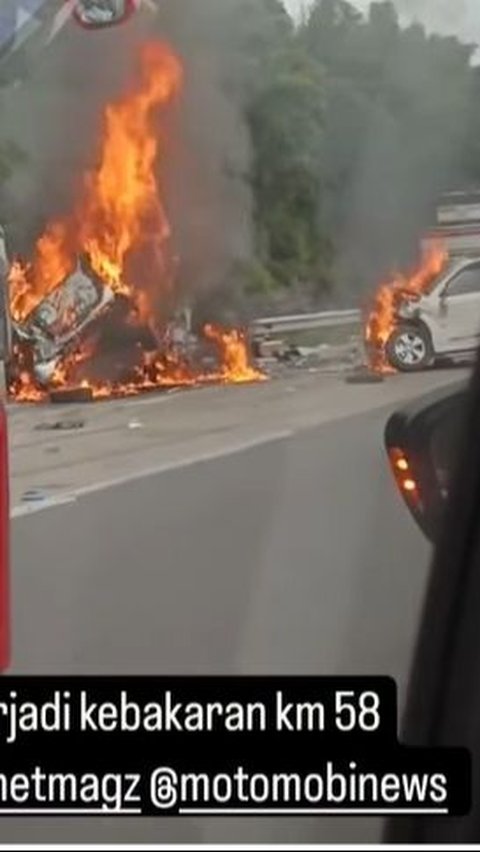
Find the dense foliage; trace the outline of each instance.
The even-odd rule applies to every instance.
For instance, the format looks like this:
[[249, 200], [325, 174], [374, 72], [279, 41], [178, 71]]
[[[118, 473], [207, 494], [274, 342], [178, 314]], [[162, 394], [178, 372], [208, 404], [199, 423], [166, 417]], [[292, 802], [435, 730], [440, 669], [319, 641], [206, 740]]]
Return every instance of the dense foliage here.
[[[184, 277], [203, 293], [229, 282], [229, 291], [263, 294], [302, 294], [308, 299], [355, 304], [393, 267], [413, 260], [420, 233], [431, 221], [433, 204], [441, 191], [480, 185], [480, 70], [476, 63], [476, 46], [459, 43], [458, 39], [427, 33], [420, 24], [402, 25], [391, 1], [372, 2], [368, 13], [362, 14], [350, 0], [314, 0], [301, 22], [291, 20], [281, 0], [164, 0], [161, 16], [147, 18], [150, 35], [166, 37], [183, 53], [190, 76], [184, 148], [194, 153], [199, 165], [179, 170], [190, 178], [176, 183], [173, 215], [185, 268]], [[70, 30], [45, 51], [37, 68], [32, 61], [27, 82], [18, 91], [20, 115], [42, 116], [41, 140], [14, 133], [17, 112], [11, 108], [0, 141], [0, 185], [18, 165], [18, 150], [4, 143], [10, 136], [36, 161], [38, 173], [47, 175], [48, 195], [40, 191], [32, 175], [31, 197], [55, 206], [79, 166], [72, 153], [95, 134], [83, 114], [95, 116], [123, 79], [127, 70], [103, 48], [85, 59], [85, 34]], [[66, 112], [79, 111], [84, 134], [72, 139], [65, 122]], [[50, 106], [36, 107], [46, 80], [57, 93]], [[130, 25], [117, 33], [128, 47], [134, 30]], [[3, 70], [17, 80], [20, 58]], [[229, 273], [230, 261], [240, 244], [240, 263]], [[248, 235], [253, 211], [253, 255]], [[120, 43], [115, 57], [128, 55]], [[56, 151], [53, 177], [51, 148]], [[108, 88], [115, 71], [119, 79]]]
[[286, 15], [281, 0], [245, 0], [236, 13], [242, 21], [243, 53], [250, 71], [247, 112], [253, 145], [252, 183], [255, 205], [257, 259], [268, 274], [256, 279], [287, 286], [302, 283], [320, 296], [332, 290], [350, 301], [371, 285], [372, 278], [413, 257], [420, 230], [431, 222], [431, 207], [440, 191], [476, 186], [480, 178], [480, 74], [474, 63], [475, 46], [460, 43], [456, 38], [428, 34], [419, 23], [402, 28], [392, 2], [372, 2], [368, 15], [363, 15], [348, 0], [317, 0], [297, 28]]

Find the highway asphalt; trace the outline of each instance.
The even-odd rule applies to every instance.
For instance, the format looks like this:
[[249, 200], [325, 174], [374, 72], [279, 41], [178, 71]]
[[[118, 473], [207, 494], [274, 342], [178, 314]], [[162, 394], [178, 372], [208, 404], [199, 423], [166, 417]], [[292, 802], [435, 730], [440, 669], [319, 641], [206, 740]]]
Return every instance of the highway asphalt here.
[[[158, 472], [146, 468], [147, 450], [136, 453], [137, 470], [133, 472], [127, 452], [117, 457], [117, 482], [108, 486], [102, 466], [87, 486], [76, 469], [72, 475], [78, 485], [57, 490], [58, 501], [32, 513], [19, 501], [13, 527], [13, 579], [14, 673], [105, 674], [232, 674], [237, 673], [390, 674], [405, 686], [431, 553], [393, 488], [383, 449], [383, 429], [389, 412], [400, 400], [464, 377], [457, 372], [395, 378], [382, 386], [349, 387], [335, 377], [298, 378], [295, 392], [291, 383], [244, 389], [221, 389], [169, 399], [157, 410], [155, 404], [120, 403], [121, 410], [148, 423], [151, 415], [157, 424], [190, 423], [195, 435], [183, 447], [183, 454], [170, 438], [170, 465], [165, 441], [157, 446]], [[0, 842], [293, 842], [376, 842], [381, 838], [378, 820], [213, 820], [206, 821], [14, 820], [0, 824]], [[10, 420], [24, 448], [29, 424], [46, 413], [14, 410]], [[34, 463], [29, 474], [24, 450], [18, 449], [19, 473], [13, 453], [12, 468], [21, 479], [16, 494], [39, 475]], [[112, 429], [92, 429], [92, 433], [111, 443], [123, 420], [117, 405], [118, 421]], [[279, 399], [288, 399], [298, 418], [279, 417]], [[104, 407], [88, 416], [110, 418]], [[55, 475], [61, 480], [64, 470], [58, 461]], [[214, 422], [221, 424], [216, 438], [211, 430]]]

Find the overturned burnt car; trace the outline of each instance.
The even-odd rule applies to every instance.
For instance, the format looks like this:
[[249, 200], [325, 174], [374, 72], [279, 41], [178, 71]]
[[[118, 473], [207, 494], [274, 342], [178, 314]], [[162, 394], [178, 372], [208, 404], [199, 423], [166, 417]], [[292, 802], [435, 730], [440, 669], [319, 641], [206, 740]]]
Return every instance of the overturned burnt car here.
[[31, 368], [37, 382], [45, 386], [51, 383], [57, 371], [67, 355], [75, 349], [94, 323], [112, 307], [115, 297], [113, 291], [89, 268], [88, 261], [80, 258], [75, 269], [45, 298], [37, 305], [23, 322], [12, 322], [13, 345], [29, 352], [31, 360]]

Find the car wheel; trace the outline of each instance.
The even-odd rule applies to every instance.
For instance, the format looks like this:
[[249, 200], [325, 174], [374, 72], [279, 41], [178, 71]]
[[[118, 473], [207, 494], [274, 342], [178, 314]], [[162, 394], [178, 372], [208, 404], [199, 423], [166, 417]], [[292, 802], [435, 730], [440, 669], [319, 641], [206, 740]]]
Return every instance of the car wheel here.
[[389, 339], [386, 348], [387, 357], [391, 365], [396, 369], [403, 372], [412, 372], [426, 368], [432, 363], [434, 354], [430, 336], [427, 330], [419, 326], [411, 325], [403, 325], [396, 328]]

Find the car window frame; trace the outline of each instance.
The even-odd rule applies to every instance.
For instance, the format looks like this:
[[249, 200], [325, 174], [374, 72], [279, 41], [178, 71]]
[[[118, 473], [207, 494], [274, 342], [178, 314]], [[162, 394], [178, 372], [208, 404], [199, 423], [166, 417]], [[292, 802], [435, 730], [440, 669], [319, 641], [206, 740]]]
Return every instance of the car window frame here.
[[[461, 296], [480, 295], [480, 262], [476, 262], [463, 267], [452, 276], [446, 285], [444, 295], [448, 298], [457, 298]], [[474, 289], [458, 293], [459, 292], [452, 292], [459, 278], [466, 273], [473, 271], [474, 270], [478, 270], [478, 290]]]

